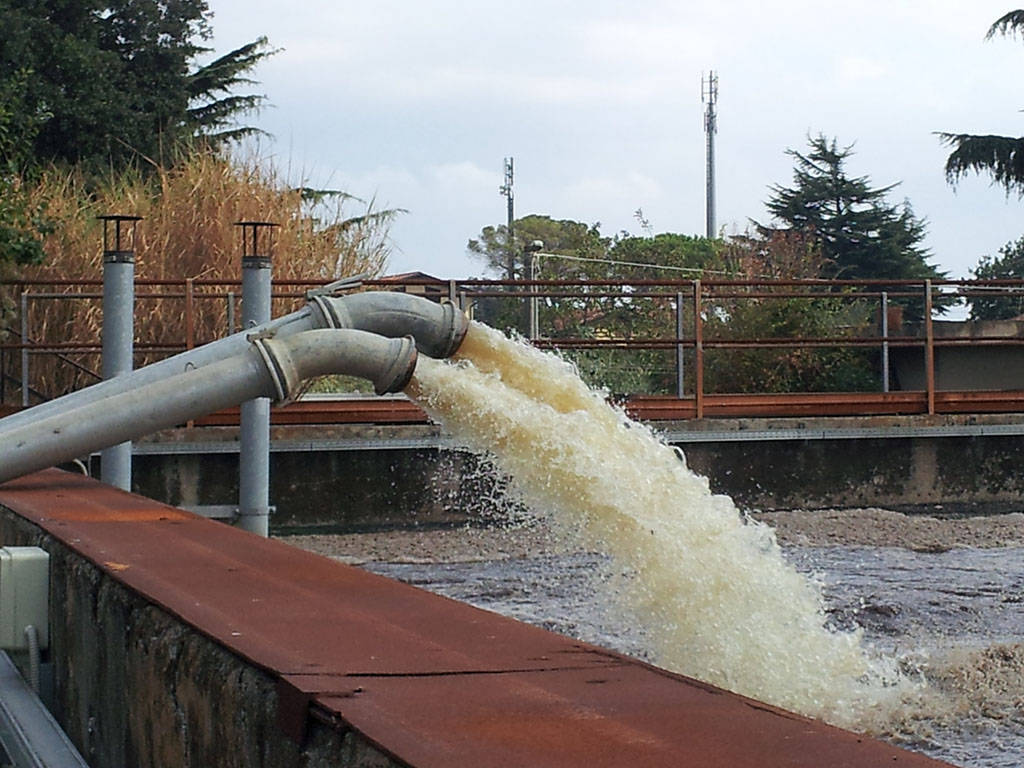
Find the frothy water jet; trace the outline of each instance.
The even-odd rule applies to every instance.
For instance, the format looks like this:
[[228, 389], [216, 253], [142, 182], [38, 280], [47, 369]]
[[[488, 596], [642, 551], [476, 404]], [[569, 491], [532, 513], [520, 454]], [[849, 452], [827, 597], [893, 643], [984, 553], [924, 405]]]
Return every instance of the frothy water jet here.
[[901, 674], [895, 662], [872, 655], [862, 645], [859, 631], [842, 631], [828, 626], [820, 588], [786, 562], [770, 528], [745, 518], [728, 497], [711, 493], [707, 480], [689, 470], [680, 454], [643, 425], [633, 422], [583, 383], [572, 365], [474, 322], [454, 363], [421, 359], [408, 393], [464, 447], [488, 456], [509, 478], [516, 495], [564, 536], [611, 557], [616, 573], [614, 598], [644, 626], [656, 664], [736, 692], [845, 727], [878, 732], [907, 701], [920, 695], [921, 685]]

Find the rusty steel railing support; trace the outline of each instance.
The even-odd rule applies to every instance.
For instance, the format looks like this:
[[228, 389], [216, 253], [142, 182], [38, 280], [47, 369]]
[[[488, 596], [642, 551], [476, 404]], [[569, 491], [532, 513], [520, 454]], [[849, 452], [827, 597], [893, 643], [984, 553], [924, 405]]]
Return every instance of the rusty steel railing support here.
[[28, 328], [29, 320], [28, 316], [30, 295], [29, 291], [23, 291], [20, 297], [21, 327], [21, 396], [22, 406], [26, 408], [30, 406], [29, 358], [30, 354], [27, 341], [29, 332]]
[[684, 325], [683, 306], [684, 296], [682, 292], [677, 292], [675, 300], [676, 342], [676, 395], [678, 399], [682, 399], [685, 393], [684, 378], [684, 345], [682, 340], [684, 333]]
[[698, 279], [693, 282], [694, 302], [695, 355], [695, 396], [696, 418], [703, 418], [704, 404], [704, 369], [702, 309], [702, 281]]
[[927, 415], [935, 415], [935, 368], [934, 345], [934, 334], [932, 316], [932, 283], [930, 279], [925, 279], [925, 289], [924, 315], [926, 340], [925, 341], [925, 365], [927, 400]]
[[186, 350], [192, 350], [195, 346], [195, 323], [194, 306], [195, 302], [194, 283], [194, 278], [185, 278], [185, 344]]
[[881, 291], [881, 324], [882, 346], [882, 391], [886, 393], [890, 391], [890, 365], [889, 350], [888, 301], [888, 291]]

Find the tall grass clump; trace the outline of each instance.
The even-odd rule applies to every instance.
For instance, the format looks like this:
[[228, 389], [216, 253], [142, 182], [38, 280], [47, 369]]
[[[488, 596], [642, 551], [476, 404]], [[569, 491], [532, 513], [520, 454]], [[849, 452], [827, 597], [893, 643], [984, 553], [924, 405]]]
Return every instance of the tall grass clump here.
[[[43, 241], [45, 256], [41, 264], [19, 268], [18, 277], [28, 280], [91, 281], [102, 277], [103, 224], [96, 216], [107, 214], [142, 216], [134, 232], [137, 280], [238, 281], [241, 275], [242, 235], [236, 221], [263, 221], [276, 223], [270, 243], [260, 240], [260, 254], [273, 256], [273, 279], [323, 282], [355, 274], [380, 275], [385, 267], [388, 253], [388, 225], [396, 211], [374, 211], [373, 206], [338, 192], [313, 192], [303, 184], [290, 183], [271, 163], [257, 156], [235, 159], [210, 150], [196, 149], [183, 154], [172, 166], [131, 168], [99, 178], [86, 176], [76, 169], [51, 168], [41, 172], [28, 191], [34, 203], [45, 207], [53, 228]], [[141, 289], [136, 304], [135, 337], [139, 351], [134, 362], [138, 367], [166, 355], [168, 350], [146, 350], [147, 345], [179, 346], [186, 337], [185, 300], [181, 285]], [[29, 304], [29, 327], [33, 342], [99, 344], [102, 317], [99, 299], [52, 300], [39, 298]], [[197, 345], [221, 336], [228, 330], [228, 286], [197, 285], [195, 289], [193, 342]], [[91, 376], [48, 355], [32, 359], [32, 385], [51, 397], [90, 382]], [[69, 355], [87, 369], [99, 370], [99, 354]], [[83, 289], [74, 284], [31, 288], [35, 291], [78, 293]], [[275, 299], [274, 314], [290, 310], [297, 300]], [[360, 206], [354, 216], [348, 210]]]

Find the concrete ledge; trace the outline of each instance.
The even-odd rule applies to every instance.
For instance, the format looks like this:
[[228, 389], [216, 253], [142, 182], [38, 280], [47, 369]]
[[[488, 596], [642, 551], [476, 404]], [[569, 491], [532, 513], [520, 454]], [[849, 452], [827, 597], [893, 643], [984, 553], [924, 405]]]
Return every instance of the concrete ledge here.
[[[666, 440], [682, 447], [690, 467], [709, 478], [713, 491], [731, 496], [745, 509], [878, 506], [909, 511], [942, 509], [944, 513], [982, 513], [1024, 509], [1024, 479], [1016, 469], [1024, 460], [1024, 414], [973, 415], [720, 419], [656, 423]], [[328, 427], [282, 426], [273, 428], [271, 497], [278, 511], [270, 521], [274, 531], [353, 530], [467, 524], [485, 513], [480, 500], [498, 497], [505, 479], [486, 472], [478, 458], [462, 451], [423, 446], [447, 444], [435, 426], [398, 427], [349, 425]], [[223, 451], [237, 447], [236, 429], [226, 427], [168, 431], [138, 444], [135, 459], [135, 491], [177, 506], [238, 503], [238, 454]]]
[[51, 619], [59, 721], [94, 768], [121, 766], [477, 766], [675, 766], [686, 764], [725, 768], [900, 765], [923, 768], [941, 763], [755, 702], [586, 644], [480, 610], [107, 487], [83, 477], [50, 470], [0, 486], [0, 533], [5, 543], [40, 545], [52, 554]]

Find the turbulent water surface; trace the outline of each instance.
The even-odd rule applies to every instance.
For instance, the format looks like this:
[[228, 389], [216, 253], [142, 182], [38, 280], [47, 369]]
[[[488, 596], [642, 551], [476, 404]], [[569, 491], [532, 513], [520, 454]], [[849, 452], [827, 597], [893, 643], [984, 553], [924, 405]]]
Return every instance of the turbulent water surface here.
[[[788, 547], [784, 553], [807, 575], [823, 581], [826, 612], [838, 625], [863, 627], [866, 651], [901, 659], [906, 670], [917, 670], [927, 678], [932, 703], [892, 724], [884, 738], [967, 768], [1018, 768], [1024, 754], [1024, 630], [1024, 549], [955, 549], [942, 553], [917, 553], [895, 548], [833, 547], [824, 548]], [[459, 562], [371, 563], [363, 567], [481, 607], [641, 658], [653, 660], [646, 629], [606, 600], [601, 585], [610, 560], [596, 553]]]
[[[688, 470], [682, 455], [605, 403], [603, 396], [586, 388], [567, 363], [474, 324], [455, 364], [422, 359], [408, 391], [457, 441], [489, 457], [510, 479], [511, 492], [535, 516], [586, 555], [427, 566], [390, 566], [396, 575], [471, 602], [643, 657], [659, 665], [768, 702], [847, 727], [905, 741], [921, 749], [975, 765], [1002, 766], [1005, 754], [1021, 754], [1019, 678], [1019, 587], [1006, 588], [1007, 573], [1021, 573], [1017, 552], [916, 555], [898, 550], [840, 548], [798, 549], [786, 556], [769, 527], [744, 517], [727, 497], [711, 494], [707, 481]], [[972, 745], [991, 742], [981, 763]], [[986, 613], [1000, 614], [999, 622], [988, 622]], [[972, 622], [988, 629], [973, 635]], [[1011, 562], [985, 562], [999, 556]]]

